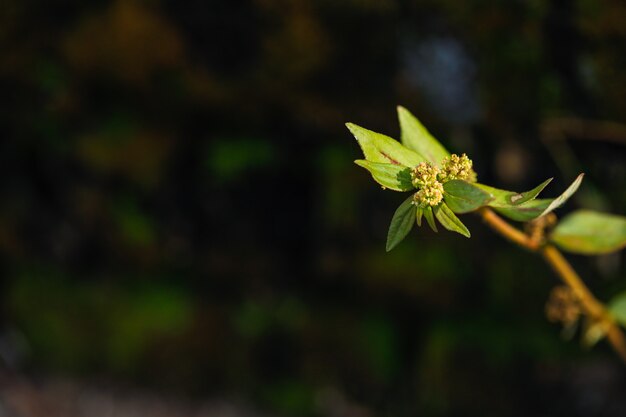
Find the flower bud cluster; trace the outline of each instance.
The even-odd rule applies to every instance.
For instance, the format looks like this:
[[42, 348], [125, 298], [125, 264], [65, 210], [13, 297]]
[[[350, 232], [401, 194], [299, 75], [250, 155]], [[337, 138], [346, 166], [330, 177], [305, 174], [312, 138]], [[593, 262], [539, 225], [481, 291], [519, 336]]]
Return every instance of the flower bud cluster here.
[[443, 199], [443, 184], [437, 179], [440, 172], [438, 168], [426, 162], [422, 162], [411, 171], [412, 184], [420, 190], [413, 195], [413, 203], [421, 208], [425, 208], [429, 206], [437, 206]]
[[442, 185], [448, 181], [457, 179], [472, 182], [476, 182], [477, 178], [476, 174], [472, 167], [473, 163], [465, 153], [460, 156], [453, 154], [443, 160], [441, 164], [441, 169], [427, 162], [422, 162], [412, 169], [411, 174], [412, 183], [418, 190], [413, 197], [413, 203], [421, 208], [425, 208], [429, 206], [437, 206], [443, 199], [444, 190]]
[[472, 182], [476, 182], [477, 178], [476, 172], [472, 168], [473, 165], [472, 160], [469, 159], [464, 152], [460, 157], [454, 153], [449, 157], [444, 158], [441, 165], [442, 167], [437, 179], [443, 183], [448, 181], [457, 179]]
[[412, 169], [411, 176], [413, 185], [417, 188], [422, 188], [430, 185], [438, 181], [439, 169], [427, 162], [422, 162]]
[[414, 204], [421, 208], [425, 208], [429, 206], [437, 206], [443, 199], [443, 195], [444, 191], [443, 186], [444, 185], [437, 181], [432, 184], [428, 186], [422, 188], [414, 194], [413, 199]]
[[557, 286], [552, 290], [548, 301], [546, 304], [546, 314], [549, 321], [554, 322], [560, 322], [565, 325], [571, 325], [577, 321], [581, 314], [580, 302], [574, 293], [569, 287], [563, 286]]

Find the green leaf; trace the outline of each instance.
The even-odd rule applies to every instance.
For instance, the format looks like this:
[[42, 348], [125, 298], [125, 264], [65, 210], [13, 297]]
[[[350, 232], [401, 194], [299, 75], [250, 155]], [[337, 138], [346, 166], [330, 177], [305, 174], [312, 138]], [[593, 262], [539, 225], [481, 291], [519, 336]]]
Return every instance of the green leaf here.
[[611, 314], [615, 319], [618, 322], [623, 326], [626, 326], [626, 291], [614, 297], [608, 304], [608, 309]]
[[434, 232], [438, 232], [436, 224], [434, 217], [432, 208], [430, 206], [428, 207], [423, 209], [423, 213], [425, 218], [426, 218], [428, 224]]
[[455, 213], [468, 213], [486, 205], [494, 199], [494, 196], [473, 184], [462, 180], [451, 180], [443, 184], [444, 190], [444, 199], [448, 207]]
[[412, 184], [411, 180], [410, 169], [404, 166], [385, 163], [370, 162], [365, 160], [356, 160], [355, 163], [369, 171], [374, 179], [385, 188], [386, 188], [396, 191], [409, 191], [415, 188]]
[[626, 217], [619, 216], [601, 213], [589, 210], [579, 210], [563, 218], [552, 232], [549, 239], [564, 250], [571, 252], [590, 255], [599, 254], [604, 254], [616, 251], [626, 247]]
[[415, 223], [416, 212], [417, 208], [413, 203], [413, 196], [410, 196], [397, 208], [393, 216], [388, 232], [386, 247], [387, 253], [400, 243], [412, 229]]
[[444, 201], [433, 209], [435, 216], [444, 227], [448, 230], [456, 232], [464, 236], [469, 238], [471, 236], [469, 231], [466, 227], [450, 209]]
[[420, 226], [421, 228], [423, 213], [424, 215], [424, 209], [418, 207], [417, 209], [416, 216], [416, 222], [419, 228]]
[[559, 196], [553, 200], [540, 216], [543, 216], [551, 212], [565, 203], [578, 189], [584, 177], [584, 173], [581, 173], [567, 189]]
[[371, 131], [351, 123], [345, 124], [357, 140], [364, 154], [366, 160], [370, 162], [400, 165], [411, 168], [426, 160], [422, 156], [411, 150], [405, 147], [397, 141], [385, 135]]
[[503, 207], [493, 207], [497, 212], [515, 221], [526, 222], [538, 218], [550, 204], [554, 199], [536, 199], [517, 206]]
[[435, 165], [439, 165], [444, 158], [450, 155], [448, 151], [433, 137], [415, 116], [402, 106], [398, 106], [397, 110], [401, 129], [401, 138], [402, 144], [408, 148], [413, 150], [422, 156], [428, 161]]
[[506, 207], [517, 206], [531, 200], [535, 199], [540, 192], [551, 182], [553, 178], [550, 178], [531, 190], [526, 192], [518, 193], [512, 191], [502, 190], [482, 184], [476, 184], [474, 185], [493, 195], [494, 199], [490, 202], [489, 206], [494, 207]]
[[585, 347], [589, 348], [595, 345], [606, 336], [607, 330], [606, 323], [592, 319], [587, 316], [584, 323], [582, 330], [582, 342]]
[[[493, 207], [498, 212], [512, 220], [526, 222], [548, 214], [565, 203], [578, 189], [585, 174], [580, 174], [574, 181], [561, 195], [554, 199], [526, 199], [525, 203], [517, 204], [506, 204], [507, 195], [500, 194], [496, 196], [495, 200], [488, 204]], [[535, 196], [542, 190], [538, 189], [546, 182], [526, 193], [536, 194]], [[497, 189], [480, 184], [479, 187], [487, 191]], [[528, 196], [522, 193], [524, 199]]]

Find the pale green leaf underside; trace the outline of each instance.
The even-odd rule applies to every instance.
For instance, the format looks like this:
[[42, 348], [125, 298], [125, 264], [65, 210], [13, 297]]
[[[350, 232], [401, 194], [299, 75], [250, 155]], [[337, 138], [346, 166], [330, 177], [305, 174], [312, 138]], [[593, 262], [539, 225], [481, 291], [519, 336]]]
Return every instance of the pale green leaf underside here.
[[448, 207], [455, 213], [465, 213], [473, 211], [490, 203], [495, 198], [492, 194], [478, 187], [474, 184], [461, 180], [452, 180], [444, 183], [444, 199]]
[[440, 204], [433, 209], [434, 214], [437, 219], [441, 223], [443, 227], [450, 231], [456, 232], [464, 236], [469, 238], [471, 236], [468, 229], [444, 202]]
[[535, 199], [540, 192], [552, 181], [552, 177], [531, 190], [525, 192], [519, 193], [511, 191], [503, 190], [477, 183], [476, 186], [493, 195], [494, 199], [488, 205], [492, 207], [505, 207], [517, 206], [531, 200]]
[[538, 218], [547, 208], [554, 199], [536, 199], [517, 206], [503, 207], [494, 207], [494, 210], [514, 221], [526, 222]]
[[385, 135], [371, 131], [351, 123], [345, 124], [357, 140], [362, 150], [367, 161], [377, 163], [387, 163], [411, 168], [427, 160], [415, 152], [405, 147], [397, 141]]
[[355, 163], [369, 171], [375, 181], [384, 187], [396, 191], [409, 191], [414, 189], [411, 180], [410, 169], [401, 165], [397, 165], [385, 163], [378, 163], [365, 160], [356, 160]]
[[412, 229], [415, 223], [416, 213], [417, 207], [412, 203], [413, 197], [410, 196], [397, 208], [394, 214], [389, 227], [386, 246], [386, 251], [388, 252], [398, 245], [408, 234]]
[[626, 326], [626, 292], [624, 292], [619, 294], [612, 299], [608, 305], [608, 309], [611, 314], [622, 326]]
[[[527, 201], [523, 203], [506, 205], [506, 198], [510, 198], [510, 195], [502, 196], [504, 195], [496, 196], [495, 200], [488, 204], [501, 214], [513, 220], [523, 222], [532, 220], [545, 215], [551, 212], [564, 204], [578, 189], [585, 174], [580, 174], [574, 181], [561, 195], [554, 199], [526, 199], [528, 193], [536, 195], [541, 191], [541, 187], [547, 185], [545, 182], [534, 189], [525, 193], [520, 193]], [[481, 184], [479, 186], [486, 191], [497, 190]]]
[[626, 217], [619, 216], [601, 213], [589, 210], [579, 210], [563, 218], [552, 232], [549, 239], [564, 250], [571, 252], [590, 255], [611, 253], [626, 247]]
[[540, 216], [546, 215], [557, 208], [563, 205], [578, 189], [584, 177], [584, 173], [581, 173], [567, 189], [559, 196], [553, 200]]
[[450, 155], [448, 151], [435, 139], [415, 116], [402, 106], [397, 106], [398, 114], [401, 130], [401, 140], [403, 145], [421, 155], [429, 162], [435, 165], [439, 165], [444, 158]]

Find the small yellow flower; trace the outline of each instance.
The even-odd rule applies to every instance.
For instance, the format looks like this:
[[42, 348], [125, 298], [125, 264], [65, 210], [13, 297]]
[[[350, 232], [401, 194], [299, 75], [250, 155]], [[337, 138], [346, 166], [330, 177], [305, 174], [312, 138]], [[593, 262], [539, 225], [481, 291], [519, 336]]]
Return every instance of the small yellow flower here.
[[439, 169], [431, 164], [427, 162], [422, 162], [412, 169], [411, 176], [413, 185], [417, 188], [421, 188], [437, 182], [437, 178], [439, 173]]
[[423, 187], [417, 192], [413, 195], [413, 203], [419, 207], [422, 208], [437, 206], [443, 199], [443, 195], [444, 191], [443, 186], [440, 182], [436, 181], [430, 184]]
[[473, 162], [469, 159], [464, 152], [460, 157], [454, 153], [449, 157], [444, 158], [441, 164], [442, 168], [438, 176], [438, 180], [444, 183], [448, 181], [457, 179], [472, 182], [476, 182], [477, 178], [476, 172], [473, 169]]
[[449, 157], [444, 158], [441, 164], [441, 169], [434, 165], [428, 162], [421, 162], [411, 170], [411, 177], [412, 183], [418, 190], [413, 197], [413, 203], [421, 208], [434, 207], [441, 203], [444, 193], [443, 183], [451, 180], [458, 179], [472, 182], [476, 182], [476, 174], [472, 168], [472, 162], [465, 153], [460, 156], [453, 154]]
[[427, 162], [420, 162], [411, 172], [412, 184], [420, 190], [414, 194], [412, 203], [422, 208], [430, 206], [437, 206], [443, 199], [443, 184], [438, 181], [439, 169], [435, 166]]

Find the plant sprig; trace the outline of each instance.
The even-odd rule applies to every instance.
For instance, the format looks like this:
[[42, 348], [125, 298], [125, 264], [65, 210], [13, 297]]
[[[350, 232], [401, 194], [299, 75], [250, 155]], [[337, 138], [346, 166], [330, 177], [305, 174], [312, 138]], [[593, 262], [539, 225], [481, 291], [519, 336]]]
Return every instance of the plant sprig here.
[[[548, 179], [529, 191], [517, 192], [499, 189], [479, 182], [471, 160], [467, 155], [452, 154], [407, 110], [399, 105], [398, 114], [401, 130], [401, 142], [351, 123], [346, 125], [358, 141], [365, 158], [354, 162], [369, 171], [373, 179], [385, 189], [412, 193], [397, 209], [392, 218], [387, 236], [386, 251], [392, 250], [409, 234], [415, 225], [421, 226], [423, 219], [437, 233], [436, 220], [446, 229], [470, 238], [470, 232], [457, 215], [477, 211], [489, 226], [505, 237], [527, 249], [540, 253], [571, 290], [576, 303], [580, 304], [587, 317], [582, 339], [592, 344], [605, 336], [626, 363], [626, 339], [618, 325], [626, 326], [626, 293], [617, 296], [607, 307], [595, 298], [556, 247], [572, 253], [591, 255], [610, 253], [626, 247], [626, 218], [588, 210], [575, 211], [553, 226], [552, 212], [562, 206], [578, 190], [584, 177], [582, 173], [556, 198], [537, 198], [553, 178]], [[521, 232], [494, 213], [494, 211], [511, 220], [531, 224], [532, 235]]]

